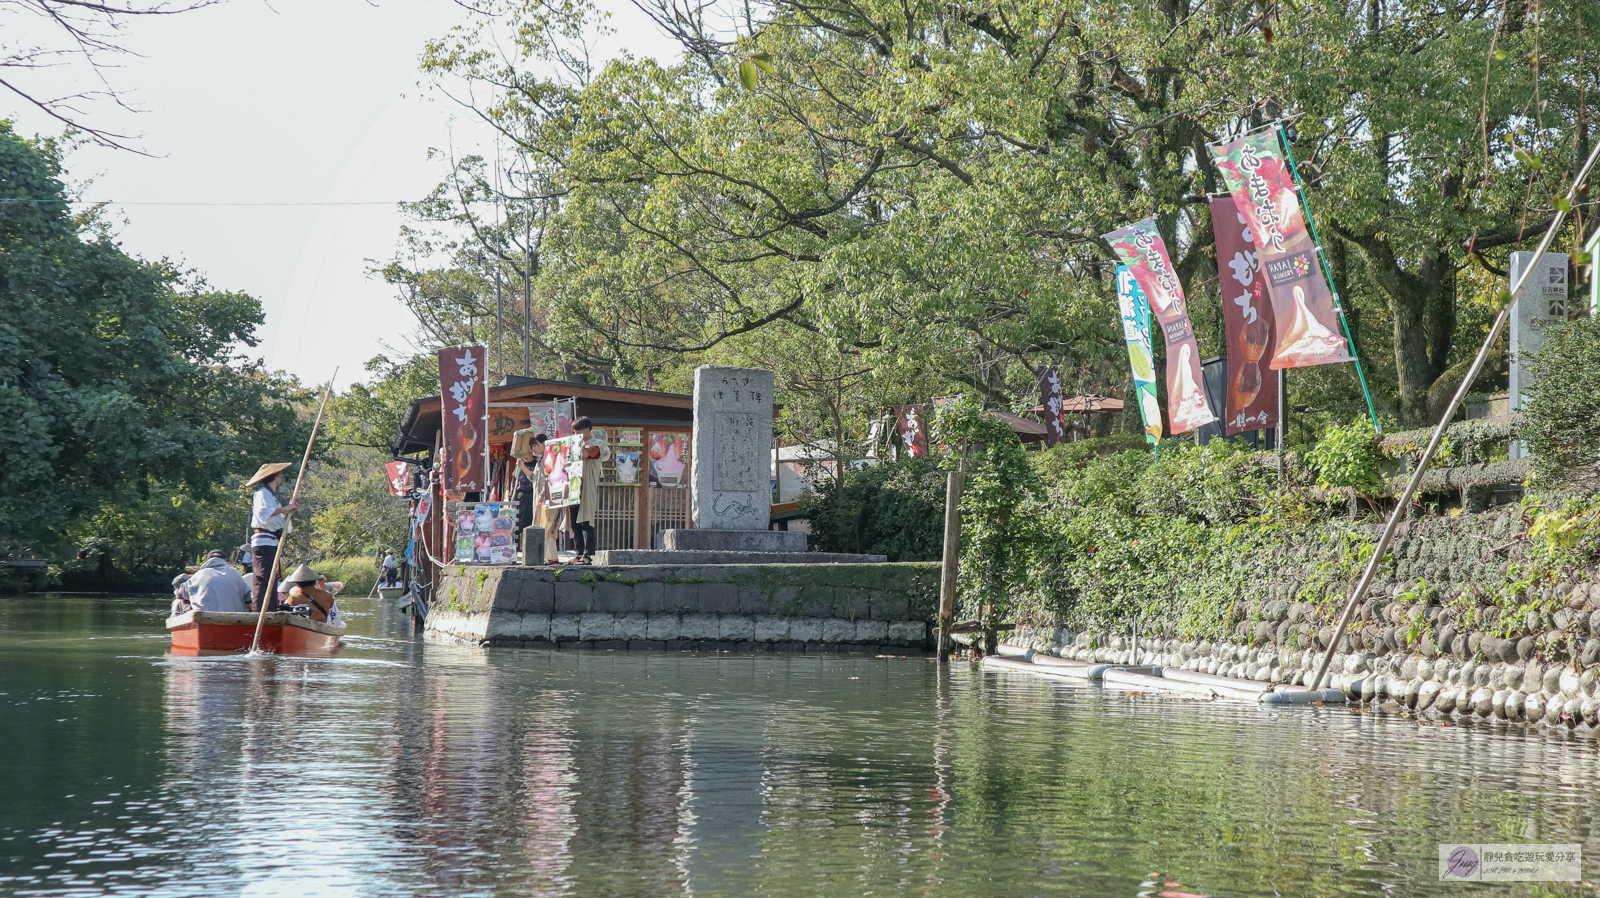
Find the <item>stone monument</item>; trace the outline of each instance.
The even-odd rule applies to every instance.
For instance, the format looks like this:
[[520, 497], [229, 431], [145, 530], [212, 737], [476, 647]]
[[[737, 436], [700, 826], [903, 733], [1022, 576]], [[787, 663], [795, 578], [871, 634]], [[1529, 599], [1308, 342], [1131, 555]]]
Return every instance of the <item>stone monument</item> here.
[[[1542, 348], [1548, 327], [1568, 320], [1568, 255], [1549, 252], [1538, 258], [1533, 252], [1515, 252], [1511, 254], [1510, 286], [1515, 284], [1525, 270], [1531, 269], [1526, 283], [1517, 295], [1510, 322], [1509, 340], [1511, 352], [1509, 393], [1511, 411], [1520, 411], [1523, 403], [1523, 392], [1529, 384], [1529, 375], [1526, 369], [1527, 359]], [[1524, 453], [1519, 441], [1512, 440], [1510, 450], [1510, 458], [1521, 458]]]
[[661, 530], [659, 549], [611, 550], [596, 553], [598, 565], [798, 563], [858, 563], [886, 561], [885, 556], [808, 552], [804, 532], [768, 530], [772, 500], [773, 440], [773, 372], [761, 369], [701, 365], [695, 372], [690, 480], [692, 529]]

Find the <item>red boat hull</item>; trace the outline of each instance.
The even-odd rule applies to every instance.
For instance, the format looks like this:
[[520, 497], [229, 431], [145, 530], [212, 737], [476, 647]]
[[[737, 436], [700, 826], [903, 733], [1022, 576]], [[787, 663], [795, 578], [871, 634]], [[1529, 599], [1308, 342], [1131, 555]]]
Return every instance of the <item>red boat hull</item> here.
[[[256, 615], [214, 612], [191, 612], [167, 620], [167, 626], [171, 636], [173, 654], [186, 655], [245, 652], [250, 649], [256, 629]], [[260, 650], [268, 653], [324, 655], [331, 654], [338, 649], [344, 628], [278, 612], [267, 613], [261, 628]]]

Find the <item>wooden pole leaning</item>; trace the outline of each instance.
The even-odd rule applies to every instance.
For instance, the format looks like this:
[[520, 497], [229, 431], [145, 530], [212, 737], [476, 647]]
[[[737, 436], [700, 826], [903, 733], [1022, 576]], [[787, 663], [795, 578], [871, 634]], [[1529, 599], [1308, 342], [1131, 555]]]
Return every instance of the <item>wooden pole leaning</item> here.
[[[257, 653], [267, 610], [275, 598], [278, 574], [281, 568], [287, 533], [283, 532], [266, 585], [266, 589], [262, 594], [261, 604], [258, 610], [258, 617], [250, 649], [251, 654]], [[304, 480], [310, 454], [331, 393], [333, 381], [337, 374], [337, 366], [327, 385], [297, 474], [295, 486], [291, 498], [291, 505], [297, 500]]]
[[964, 475], [961, 470], [948, 472], [942, 560], [936, 655], [940, 660], [947, 659], [950, 650], [951, 632], [954, 621], [959, 571], [961, 516], [959, 506], [964, 484]]
[[[1514, 310], [1518, 295], [1536, 266], [1529, 265], [1511, 288], [1511, 299], [1498, 313], [1488, 334], [1461, 383], [1441, 417], [1403, 492], [1400, 496], [1356, 587], [1346, 603], [1311, 687], [1312, 692], [1320, 689], [1332, 660], [1356, 609], [1367, 594], [1378, 567], [1391, 541], [1400, 519], [1405, 512], [1441, 442], [1449, 422], [1471, 388]], [[1566, 206], [1569, 210], [1600, 155], [1600, 145], [1597, 145], [1573, 181], [1566, 195]], [[1558, 204], [1558, 211], [1533, 256], [1540, 259], [1551, 244], [1567, 213]]]

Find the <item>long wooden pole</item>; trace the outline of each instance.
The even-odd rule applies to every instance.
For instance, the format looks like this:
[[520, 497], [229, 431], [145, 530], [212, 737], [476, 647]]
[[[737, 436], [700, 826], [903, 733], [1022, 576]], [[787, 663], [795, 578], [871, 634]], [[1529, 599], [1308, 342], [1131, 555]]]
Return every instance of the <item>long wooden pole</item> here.
[[[258, 650], [266, 611], [275, 598], [277, 578], [280, 570], [287, 537], [287, 526], [280, 533], [279, 545], [274, 555], [274, 560], [258, 612], [258, 618], [251, 645], [250, 653], [255, 654]], [[325, 390], [314, 425], [306, 446], [298, 473], [290, 504], [294, 504], [297, 500], [304, 480], [310, 454], [331, 393], [331, 388], [338, 369], [336, 367]], [[289, 519], [285, 516], [286, 525]]]
[[959, 568], [961, 521], [959, 506], [964, 484], [964, 474], [960, 471], [952, 471], [947, 473], [947, 487], [938, 626], [936, 653], [941, 661], [947, 658], [950, 648], [950, 637], [955, 615]]
[[[1511, 299], [1498, 313], [1486, 338], [1437, 425], [1403, 492], [1399, 497], [1374, 550], [1355, 589], [1348, 599], [1311, 686], [1313, 692], [1320, 689], [1329, 666], [1356, 609], [1365, 597], [1399, 522], [1440, 444], [1448, 424], [1473, 384], [1514, 309], [1520, 292], [1536, 265], [1529, 265], [1511, 288]], [[1600, 145], [1597, 145], [1572, 183], [1566, 195], [1566, 208], [1570, 209], [1600, 155]], [[1550, 246], [1566, 215], [1566, 210], [1558, 206], [1558, 211], [1534, 254], [1535, 261], [1541, 258]]]

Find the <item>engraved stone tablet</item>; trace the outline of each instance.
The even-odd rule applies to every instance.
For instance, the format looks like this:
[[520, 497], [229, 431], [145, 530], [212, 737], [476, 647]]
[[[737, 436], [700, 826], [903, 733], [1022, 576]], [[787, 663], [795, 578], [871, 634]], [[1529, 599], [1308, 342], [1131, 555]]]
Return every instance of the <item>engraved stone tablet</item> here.
[[695, 527], [705, 529], [766, 530], [770, 516], [773, 372], [760, 369], [704, 366], [696, 369], [694, 384], [694, 419], [691, 460], [692, 514]]

